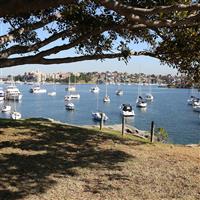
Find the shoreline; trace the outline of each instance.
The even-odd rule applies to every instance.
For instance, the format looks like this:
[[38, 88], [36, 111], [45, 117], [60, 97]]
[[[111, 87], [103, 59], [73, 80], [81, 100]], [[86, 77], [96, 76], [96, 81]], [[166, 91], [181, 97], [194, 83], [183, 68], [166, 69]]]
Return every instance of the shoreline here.
[[[129, 125], [125, 125], [125, 132], [123, 133], [127, 134], [132, 135], [139, 138], [143, 139], [148, 140], [150, 136], [150, 132], [148, 131], [137, 129], [136, 127]], [[90, 129], [99, 129], [99, 125], [79, 125], [67, 123], [52, 119], [53, 118], [42, 118], [40, 119], [48, 120], [53, 123], [67, 125], [75, 127]], [[111, 125], [105, 125], [103, 126], [103, 130], [117, 131], [117, 132], [121, 133], [122, 127], [122, 125], [120, 124], [115, 124]], [[200, 147], [200, 143], [190, 143], [186, 144], [172, 143], [168, 142], [165, 144], [178, 145], [179, 145], [187, 147]], [[32, 119], [36, 119], [38, 118], [34, 118]], [[28, 118], [31, 119], [33, 118]], [[155, 142], [157, 142], [156, 140]], [[160, 143], [162, 143], [161, 141]]]

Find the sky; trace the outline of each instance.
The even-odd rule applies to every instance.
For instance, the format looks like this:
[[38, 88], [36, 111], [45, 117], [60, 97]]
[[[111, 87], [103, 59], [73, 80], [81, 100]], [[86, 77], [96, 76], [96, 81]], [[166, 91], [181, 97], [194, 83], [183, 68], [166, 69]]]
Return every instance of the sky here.
[[[117, 59], [111, 59], [103, 61], [85, 61], [67, 64], [45, 65], [24, 65], [6, 68], [2, 69], [2, 76], [13, 75], [23, 74], [27, 72], [39, 70], [42, 72], [50, 73], [57, 72], [88, 72], [97, 71], [101, 72], [110, 71], [115, 71], [133, 73], [157, 74], [164, 74], [162, 75], [170, 74], [174, 75], [177, 74], [177, 70], [171, 68], [166, 65], [161, 65], [159, 60], [157, 59], [145, 56], [133, 56], [126, 65], [124, 62]], [[131, 50], [138, 51], [145, 50], [149, 48], [146, 43], [139, 43], [137, 44], [131, 44]], [[73, 56], [75, 51], [73, 50], [64, 51], [56, 55], [56, 57], [60, 57]], [[55, 45], [58, 46], [63, 44], [63, 40], [57, 40], [55, 44], [50, 44], [42, 50], [44, 50]], [[0, 25], [0, 35], [5, 34], [8, 27], [5, 25]], [[40, 36], [44, 38], [48, 36], [44, 35], [44, 33], [39, 31]], [[119, 42], [117, 39], [115, 46]]]
[[122, 61], [118, 61], [118, 59], [106, 60], [102, 62], [100, 61], [85, 61], [67, 64], [46, 65], [24, 65], [6, 68], [2, 68], [2, 73], [4, 76], [9, 75], [15, 75], [22, 74], [25, 72], [35, 71], [37, 70], [48, 73], [59, 72], [90, 72], [97, 71], [101, 72], [108, 71], [115, 71], [133, 73], [157, 74], [164, 74], [162, 75], [170, 74], [175, 75], [177, 72], [177, 70], [173, 69], [166, 65], [161, 65], [159, 60], [158, 59], [142, 56], [138, 57], [134, 57], [130, 60], [128, 64], [126, 64]]

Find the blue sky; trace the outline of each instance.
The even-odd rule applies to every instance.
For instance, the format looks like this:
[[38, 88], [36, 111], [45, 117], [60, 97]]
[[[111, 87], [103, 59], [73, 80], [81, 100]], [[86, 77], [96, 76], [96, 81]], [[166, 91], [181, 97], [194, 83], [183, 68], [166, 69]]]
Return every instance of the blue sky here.
[[171, 68], [166, 65], [161, 65], [159, 60], [153, 58], [142, 56], [138, 57], [133, 57], [129, 62], [127, 65], [122, 61], [118, 61], [117, 59], [108, 60], [102, 61], [104, 62], [98, 61], [86, 61], [68, 64], [50, 65], [49, 66], [43, 65], [25, 65], [7, 68], [4, 68], [2, 71], [3, 75], [13, 75], [22, 74], [29, 71], [34, 71], [38, 69], [43, 72], [50, 72], [48, 73], [57, 72], [77, 72], [106, 71], [116, 71], [114, 70], [131, 73], [135, 73], [142, 72], [148, 74], [171, 74], [175, 75], [178, 71]]
[[[145, 56], [136, 56], [131, 58], [131, 59], [127, 65], [122, 61], [118, 61], [118, 59], [106, 60], [102, 62], [100, 61], [85, 61], [68, 64], [60, 64], [45, 66], [47, 65], [25, 65], [6, 68], [3, 68], [2, 72], [4, 76], [9, 75], [13, 75], [22, 74], [25, 72], [34, 71], [39, 69], [39, 71], [52, 73], [53, 72], [76, 72], [107, 71], [118, 71], [132, 73], [140, 73], [142, 72], [146, 74], [171, 74], [175, 75], [178, 71], [171, 68], [166, 65], [161, 65], [159, 60], [157, 59]], [[131, 48], [135, 51], [139, 51], [148, 49], [148, 45], [145, 43], [141, 43], [137, 44], [131, 44]], [[75, 55], [73, 49], [68, 51], [64, 51], [53, 56], [57, 57], [62, 57], [71, 56]], [[0, 35], [5, 34], [8, 27], [9, 26], [1, 24], [0, 29]], [[53, 43], [47, 46], [49, 47], [62, 45], [63, 41], [58, 39], [53, 45]], [[42, 37], [45, 38], [44, 32], [40, 31], [39, 30], [39, 34], [43, 34]], [[118, 41], [117, 39], [116, 44], [117, 46]], [[47, 48], [45, 48], [43, 50]]]

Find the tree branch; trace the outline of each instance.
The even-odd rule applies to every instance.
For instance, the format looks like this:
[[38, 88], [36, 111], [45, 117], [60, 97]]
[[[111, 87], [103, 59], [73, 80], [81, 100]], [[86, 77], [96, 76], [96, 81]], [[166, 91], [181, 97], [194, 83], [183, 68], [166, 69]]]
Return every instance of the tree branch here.
[[[11, 67], [16, 65], [33, 64], [42, 64], [47, 65], [54, 64], [71, 63], [89, 60], [99, 60], [106, 59], [123, 58], [124, 56], [124, 54], [120, 52], [121, 53], [103, 54], [87, 55], [75, 57], [56, 58], [50, 59], [49, 59], [38, 57], [36, 56], [38, 55], [18, 58], [2, 59], [1, 60], [0, 64], [0, 68]], [[133, 52], [129, 55], [132, 56], [139, 56], [144, 55], [154, 57], [156, 58], [156, 55], [152, 52], [143, 51], [139, 52]]]
[[3, 0], [1, 1], [0, 12], [0, 17], [4, 17], [13, 16], [17, 15], [18, 16], [25, 14], [29, 14], [43, 10], [60, 6], [61, 5], [75, 4], [78, 2], [75, 0], [35, 0]]
[[0, 36], [0, 45], [4, 45], [4, 44], [13, 40], [16, 36], [20, 36], [21, 35], [25, 32], [33, 30], [36, 30], [56, 20], [62, 17], [58, 15], [54, 15], [52, 16], [51, 16], [47, 18], [41, 20], [41, 21], [33, 23], [34, 24], [29, 24], [23, 27], [21, 27], [12, 31], [9, 33], [5, 35]]

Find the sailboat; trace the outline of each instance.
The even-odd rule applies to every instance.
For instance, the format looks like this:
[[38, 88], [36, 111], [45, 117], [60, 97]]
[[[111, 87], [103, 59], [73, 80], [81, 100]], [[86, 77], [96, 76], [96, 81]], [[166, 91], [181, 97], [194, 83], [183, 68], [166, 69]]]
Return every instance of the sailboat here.
[[98, 93], [97, 95], [97, 111], [96, 112], [92, 112], [92, 116], [93, 120], [97, 121], [101, 121], [101, 117], [103, 117], [103, 121], [104, 121], [108, 120], [108, 116], [104, 113], [98, 111], [98, 105], [99, 107], [98, 102]]
[[[67, 101], [71, 101], [73, 99], [80, 99], [80, 94], [76, 93], [73, 92], [75, 91], [68, 90], [69, 92], [69, 94], [65, 95], [64, 100]], [[75, 82], [76, 84], [76, 80], [75, 78]], [[74, 85], [74, 87], [75, 87], [75, 86]], [[72, 92], [72, 93], [71, 94], [71, 92]]]
[[149, 82], [149, 94], [148, 92], [145, 96], [145, 100], [148, 101], [153, 101], [154, 97], [153, 98], [151, 85]]
[[196, 101], [197, 103], [198, 99], [195, 95], [194, 97], [195, 90], [194, 92], [194, 88], [192, 85], [192, 89], [190, 91], [190, 97], [187, 101], [188, 105], [193, 105]]
[[71, 85], [70, 79], [71, 75], [70, 74], [68, 81], [68, 88], [67, 86], [66, 91], [76, 91], [76, 87], [73, 85]]
[[[74, 92], [70, 94], [71, 99], [80, 99], [80, 94], [76, 92]], [[76, 86], [76, 76], [74, 77], [75, 81], [74, 80], [75, 84]], [[74, 87], [76, 88], [75, 85]]]
[[120, 83], [116, 84], [118, 85], [118, 88], [116, 92], [116, 95], [121, 96], [123, 95], [123, 91], [124, 90], [120, 89], [119, 85], [120, 87]]
[[146, 108], [147, 107], [147, 103], [145, 99], [143, 99], [143, 97], [141, 95], [141, 86], [140, 81], [139, 79], [138, 88], [138, 96], [136, 102], [136, 106], [142, 108]]
[[55, 81], [53, 81], [53, 91], [48, 93], [49, 96], [56, 96], [56, 88]]
[[15, 100], [14, 98], [14, 110], [15, 111], [11, 112], [11, 114], [10, 118], [16, 120], [21, 119], [21, 113], [16, 111], [16, 107]]
[[106, 84], [105, 82], [106, 89], [106, 93], [103, 99], [103, 102], [108, 103], [110, 102], [110, 98], [107, 93], [107, 77], [106, 79]]

